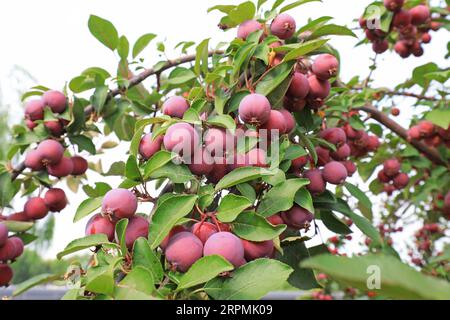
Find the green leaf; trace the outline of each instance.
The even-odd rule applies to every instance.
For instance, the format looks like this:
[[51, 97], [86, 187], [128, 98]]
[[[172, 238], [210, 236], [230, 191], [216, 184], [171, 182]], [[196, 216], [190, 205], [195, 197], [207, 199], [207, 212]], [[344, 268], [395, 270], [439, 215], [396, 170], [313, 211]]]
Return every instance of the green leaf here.
[[4, 172], [0, 174], [0, 207], [7, 207], [14, 196], [14, 188], [12, 182], [11, 176], [8, 172]]
[[255, 167], [242, 167], [234, 170], [229, 173], [223, 177], [215, 187], [216, 192], [222, 189], [228, 188], [232, 186], [256, 179], [261, 177], [265, 175], [273, 175], [274, 172], [263, 168]]
[[310, 193], [307, 189], [302, 187], [297, 191], [295, 195], [294, 200], [296, 204], [312, 213], [314, 213], [313, 199]]
[[377, 254], [378, 255], [357, 256], [350, 258], [340, 256], [328, 255], [322, 255], [308, 259], [301, 264], [304, 267], [312, 268], [330, 275], [334, 279], [348, 286], [360, 289], [364, 291], [368, 289], [367, 286], [371, 277], [380, 276], [380, 289], [374, 290], [379, 295], [395, 299], [415, 299], [420, 300], [435, 299], [450, 300], [450, 284], [445, 281], [425, 275], [417, 271], [393, 257]]
[[295, 60], [301, 56], [303, 56], [319, 48], [325, 44], [329, 39], [317, 39], [315, 40], [309, 41], [305, 43], [296, 44], [289, 47], [285, 46], [283, 46], [276, 48], [276, 51], [282, 51], [279, 48], [283, 48], [283, 50], [290, 49], [292, 49], [286, 55], [282, 61], [286, 61]]
[[135, 120], [131, 115], [125, 114], [121, 116], [120, 116], [115, 123], [114, 127], [114, 131], [119, 138], [120, 139], [126, 141], [131, 141], [133, 137], [134, 134]]
[[168, 234], [177, 221], [191, 212], [198, 197], [195, 195], [174, 195], [158, 205], [158, 206], [152, 217], [152, 223], [150, 224], [149, 237], [149, 242], [152, 249], [156, 249], [159, 245]]
[[370, 209], [372, 208], [372, 203], [368, 196], [356, 186], [346, 181], [344, 185], [346, 188], [350, 193], [352, 195], [363, 205], [367, 208]]
[[427, 88], [429, 85], [431, 81], [430, 79], [425, 77], [426, 74], [439, 71], [439, 68], [436, 63], [431, 62], [417, 67], [413, 70], [412, 76], [412, 80], [416, 83], [423, 88]]
[[167, 151], [161, 150], [154, 154], [147, 162], [144, 169], [144, 179], [147, 179], [153, 172], [162, 167], [174, 159], [175, 155], [175, 154], [172, 153]]
[[233, 69], [232, 74], [232, 78], [235, 79], [239, 76], [241, 69], [245, 69], [250, 58], [256, 50], [257, 44], [253, 43], [246, 43], [238, 49], [234, 57]]
[[163, 178], [168, 178], [174, 183], [184, 183], [194, 179], [194, 177], [191, 172], [186, 165], [182, 164], [176, 164], [172, 162], [168, 162], [163, 166], [159, 168], [152, 171], [150, 178], [155, 179]]
[[262, 241], [271, 240], [277, 237], [286, 229], [286, 225], [283, 224], [275, 226], [271, 224], [263, 217], [251, 211], [244, 211], [235, 219], [232, 225], [233, 232], [241, 238], [252, 241]]
[[434, 109], [426, 114], [425, 118], [430, 121], [434, 124], [440, 127], [445, 129], [449, 127], [450, 125], [450, 108], [446, 109]]
[[197, 46], [196, 51], [196, 56], [194, 68], [196, 75], [200, 75], [202, 71], [204, 75], [208, 73], [208, 52], [209, 38], [204, 40]]
[[92, 105], [98, 114], [101, 114], [106, 101], [108, 96], [108, 87], [103, 85], [96, 88], [92, 97]]
[[246, 183], [241, 183], [243, 184], [238, 184], [236, 187], [241, 194], [252, 202], [252, 204], [255, 202], [256, 198], [256, 192], [255, 190], [250, 184]]
[[95, 235], [90, 235], [82, 238], [76, 239], [71, 242], [67, 245], [65, 249], [57, 254], [57, 258], [60, 259], [64, 256], [72, 253], [92, 247], [97, 246], [104, 244], [108, 244], [109, 242], [107, 236], [104, 234], [93, 234]]
[[352, 233], [351, 229], [341, 220], [337, 217], [329, 210], [320, 210], [320, 217], [325, 226], [331, 231], [339, 234], [343, 234], [346, 235]]
[[207, 294], [217, 300], [259, 300], [271, 291], [279, 290], [284, 284], [293, 270], [287, 265], [276, 260], [263, 258], [264, 259], [258, 259], [246, 264], [235, 271], [232, 277], [224, 279], [216, 278], [208, 282], [204, 288]]
[[294, 66], [294, 62], [287, 63], [281, 63], [275, 67], [270, 70], [258, 83], [256, 87], [256, 92], [266, 96], [273, 92], [277, 87], [281, 85], [286, 78], [291, 74], [293, 66]]
[[62, 277], [59, 275], [45, 274], [41, 274], [36, 276], [35, 276], [21, 283], [17, 284], [12, 294], [13, 296], [17, 296], [23, 293], [36, 286], [54, 281]]
[[1, 222], [7, 227], [10, 232], [24, 232], [30, 229], [34, 226], [34, 222], [16, 221], [10, 220], [6, 220]]
[[307, 153], [305, 149], [302, 146], [298, 145], [291, 145], [286, 149], [284, 159], [289, 160], [293, 160], [303, 156], [307, 155]]
[[92, 140], [92, 138], [89, 138], [83, 135], [78, 135], [76, 136], [69, 136], [69, 140], [70, 140], [72, 144], [74, 144], [78, 146], [78, 150], [80, 153], [83, 149], [93, 155], [97, 154], [96, 153], [96, 149], [94, 144]]
[[146, 47], [156, 36], [155, 34], [149, 33], [141, 36], [135, 43], [133, 47], [132, 53], [133, 59], [137, 57]]
[[155, 288], [155, 282], [151, 273], [149, 270], [141, 266], [137, 266], [132, 269], [122, 281], [116, 286], [114, 295], [117, 300], [123, 300], [134, 299], [130, 297], [129, 293], [136, 291], [145, 294], [150, 300], [152, 292]]
[[225, 222], [232, 222], [241, 212], [253, 204], [245, 197], [232, 194], [228, 194], [222, 199], [217, 210], [217, 217], [220, 221]]
[[313, 20], [309, 22], [305, 25], [300, 28], [300, 29], [295, 33], [300, 34], [306, 31], [310, 31], [314, 30], [317, 26], [322, 25], [329, 21], [333, 19], [333, 17], [329, 16], [324, 16]]
[[129, 220], [125, 218], [118, 221], [115, 226], [115, 233], [119, 243], [121, 250], [122, 256], [124, 257], [128, 254], [128, 249], [126, 243], [126, 231], [128, 224]]
[[299, 239], [292, 241], [283, 241], [282, 246], [283, 254], [277, 252], [277, 260], [278, 260], [290, 266], [294, 271], [290, 275], [288, 279], [288, 283], [293, 286], [300, 289], [306, 290], [319, 287], [314, 275], [313, 271], [306, 268], [301, 267], [300, 263], [311, 256], [303, 241]]
[[154, 281], [159, 282], [163, 279], [164, 275], [164, 271], [160, 261], [154, 251], [151, 248], [146, 238], [140, 237], [135, 241], [133, 249], [133, 269], [137, 266], [141, 266], [146, 268], [152, 273]]
[[319, 27], [315, 30], [313, 32], [309, 38], [311, 39], [315, 39], [324, 36], [330, 35], [334, 35], [351, 36], [357, 38], [357, 36], [351, 30], [346, 27], [333, 24], [328, 24], [330, 25], [324, 25]]
[[89, 198], [83, 201], [78, 207], [75, 214], [73, 221], [74, 223], [89, 215], [91, 213], [99, 208], [102, 204], [103, 197], [98, 197], [94, 198]]
[[281, 13], [292, 9], [309, 2], [317, 1], [321, 2], [321, 0], [301, 0], [299, 1], [295, 1], [295, 2], [285, 6], [281, 8], [279, 12]]
[[236, 124], [233, 118], [229, 115], [218, 115], [212, 117], [208, 119], [207, 123], [211, 125], [216, 126], [222, 127], [229, 130], [233, 132], [236, 128]]
[[181, 67], [177, 67], [170, 73], [169, 77], [166, 81], [168, 84], [173, 85], [181, 85], [186, 83], [196, 78], [196, 74], [191, 70], [186, 68]]
[[260, 203], [257, 210], [258, 213], [265, 217], [269, 217], [274, 214], [283, 211], [289, 210], [293, 205], [294, 199], [297, 192], [300, 188], [308, 184], [310, 180], [301, 178], [296, 178], [294, 179], [290, 179], [274, 187], [267, 192]]
[[125, 175], [128, 179], [136, 181], [141, 181], [142, 177], [139, 169], [136, 157], [132, 155], [130, 155], [126, 163], [125, 170]]
[[112, 23], [104, 19], [94, 15], [91, 15], [88, 22], [88, 27], [92, 35], [103, 44], [112, 50], [115, 50], [117, 47], [119, 39], [117, 30]]
[[100, 294], [104, 294], [109, 296], [113, 296], [115, 284], [114, 277], [114, 265], [106, 266], [96, 267], [88, 269], [86, 277], [86, 284], [85, 289], [92, 292]]
[[127, 60], [129, 53], [129, 43], [128, 39], [124, 36], [121, 36], [119, 39], [118, 44], [117, 51], [119, 55], [122, 60]]
[[237, 25], [247, 20], [253, 19], [254, 16], [256, 12], [256, 8], [252, 1], [247, 1], [240, 4], [236, 7], [229, 11], [228, 15], [231, 20]]
[[181, 290], [195, 286], [206, 282], [214, 278], [223, 272], [230, 271], [234, 269], [233, 265], [226, 260], [222, 256], [216, 255], [212, 255], [210, 256], [206, 256], [201, 258], [194, 263], [185, 274], [182, 275], [179, 281], [178, 285], [177, 290]]

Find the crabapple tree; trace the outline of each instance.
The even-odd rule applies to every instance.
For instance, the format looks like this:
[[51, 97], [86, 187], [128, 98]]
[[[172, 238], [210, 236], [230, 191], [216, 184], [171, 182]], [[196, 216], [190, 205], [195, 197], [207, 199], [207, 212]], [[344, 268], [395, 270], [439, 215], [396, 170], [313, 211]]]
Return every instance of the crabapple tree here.
[[[87, 23], [91, 34], [118, 57], [117, 73], [96, 66], [85, 70], [58, 90], [37, 85], [24, 95], [24, 122], [12, 128], [13, 144], [8, 151], [8, 160], [0, 166], [0, 286], [9, 285], [14, 274], [9, 264], [20, 258], [25, 246], [33, 240], [32, 225], [50, 214], [74, 215], [74, 223], [85, 223], [85, 235], [69, 243], [57, 259], [90, 248], [92, 257], [87, 265], [75, 264], [80, 276], [65, 294], [66, 299], [259, 299], [272, 291], [302, 289], [303, 298], [325, 300], [340, 298], [450, 298], [449, 271], [450, 246], [445, 247], [450, 217], [450, 148], [449, 69], [431, 62], [411, 70], [410, 77], [392, 89], [373, 86], [372, 71], [378, 67], [376, 56], [393, 52], [408, 60], [422, 55], [434, 32], [448, 29], [448, 4], [416, 0], [376, 0], [345, 26], [332, 23], [330, 17], [320, 17], [301, 25], [289, 10], [315, 1], [248, 1], [235, 5], [217, 5], [208, 10], [222, 13], [218, 28], [235, 35], [232, 41], [215, 47], [209, 38], [197, 44], [181, 41], [177, 47], [182, 56], [151, 64], [141, 53], [158, 36], [147, 32], [132, 44], [108, 20], [92, 15]], [[360, 38], [359, 47], [371, 41], [375, 54], [367, 76], [358, 74], [346, 82], [341, 75], [341, 66], [353, 58], [340, 54], [328, 41], [340, 37]], [[373, 291], [366, 288], [367, 266], [378, 265], [389, 284]], [[39, 276], [17, 286], [16, 295], [37, 284], [70, 278], [72, 274]], [[114, 162], [107, 171], [92, 158], [120, 145], [126, 146], [126, 152], [114, 152]], [[64, 180], [72, 190], [84, 190], [85, 200], [76, 208], [71, 207], [62, 186]], [[394, 234], [409, 230], [408, 241], [396, 244]], [[23, 208], [12, 208], [13, 197], [28, 197]], [[411, 114], [409, 128], [403, 127], [394, 117]], [[349, 257], [345, 247], [351, 241], [358, 244], [358, 253]], [[121, 178], [115, 186], [106, 182], [109, 175]], [[101, 145], [99, 136], [111, 139]], [[334, 234], [322, 241], [324, 232]], [[164, 53], [161, 42], [156, 47]]]

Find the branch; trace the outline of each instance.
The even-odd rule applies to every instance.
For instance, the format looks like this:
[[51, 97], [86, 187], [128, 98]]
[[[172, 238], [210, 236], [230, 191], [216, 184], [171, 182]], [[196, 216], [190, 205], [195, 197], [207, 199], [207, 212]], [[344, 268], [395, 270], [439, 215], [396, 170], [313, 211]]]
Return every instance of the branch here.
[[354, 109], [364, 111], [370, 114], [372, 118], [385, 126], [402, 138], [407, 141], [426, 156], [429, 160], [438, 165], [442, 165], [450, 169], [449, 163], [442, 159], [440, 155], [436, 149], [429, 146], [422, 142], [417, 140], [413, 140], [409, 141], [408, 138], [407, 130], [405, 129], [396, 122], [380, 111], [371, 105], [360, 107]]
[[[196, 60], [196, 54], [191, 54], [180, 57], [176, 59], [169, 60], [163, 65], [157, 69], [152, 68], [146, 69], [137, 75], [133, 77], [129, 80], [129, 84], [128, 88], [134, 87], [142, 82], [149, 77], [156, 74], [159, 75], [164, 71], [173, 67], [189, 62]], [[17, 167], [12, 170], [12, 175], [11, 177], [13, 181], [24, 171], [26, 167], [22, 161]], [[119, 87], [112, 90], [108, 93], [107, 101], [120, 94], [124, 92], [124, 88]], [[85, 108], [84, 112], [87, 117], [91, 115], [95, 111], [92, 105], [90, 105]], [[215, 54], [222, 54], [225, 52], [222, 50], [211, 50], [207, 52], [209, 57]]]
[[412, 97], [420, 100], [435, 101], [439, 101], [442, 100], [434, 97], [418, 94], [413, 94], [415, 93], [397, 91], [389, 90], [381, 90], [380, 92], [390, 96], [401, 96]]

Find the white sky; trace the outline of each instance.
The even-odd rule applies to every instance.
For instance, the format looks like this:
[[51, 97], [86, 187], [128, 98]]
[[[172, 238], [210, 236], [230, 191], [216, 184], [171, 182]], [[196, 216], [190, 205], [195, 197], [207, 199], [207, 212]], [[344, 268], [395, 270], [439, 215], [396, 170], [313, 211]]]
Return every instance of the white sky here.
[[[216, 27], [222, 14], [217, 12], [206, 14], [207, 8], [217, 4], [235, 4], [239, 2], [222, 0], [212, 1], [201, 0], [191, 1], [170, 0], [160, 1], [145, 1], [129, 0], [125, 2], [109, 0], [67, 0], [63, 1], [39, 0], [0, 1], [0, 33], [2, 40], [2, 48], [0, 52], [0, 83], [4, 100], [8, 105], [17, 106], [17, 97], [13, 89], [16, 85], [10, 77], [11, 68], [15, 65], [22, 67], [37, 79], [37, 83], [53, 88], [59, 89], [63, 87], [66, 81], [76, 76], [85, 68], [96, 66], [104, 68], [114, 74], [116, 69], [117, 59], [112, 52], [97, 41], [88, 31], [87, 22], [90, 14], [98, 15], [113, 22], [120, 35], [126, 35], [132, 45], [140, 35], [151, 32], [157, 34], [158, 38], [151, 43], [144, 55], [148, 67], [160, 60], [153, 49], [157, 41], [164, 41], [168, 56], [172, 59], [180, 54], [172, 49], [179, 41], [188, 40], [199, 42], [211, 36], [213, 44], [231, 39], [235, 34], [234, 30], [225, 33]], [[449, 34], [441, 31], [432, 35], [432, 43], [426, 46], [424, 57], [404, 60], [395, 54], [387, 53], [381, 56], [379, 67], [374, 73], [375, 85], [392, 87], [411, 75], [413, 67], [432, 61], [441, 66], [449, 65], [443, 58]], [[353, 19], [361, 15], [365, 6], [372, 1], [364, 0], [323, 0], [323, 3], [310, 3], [288, 12], [297, 20], [297, 27], [304, 25], [308, 18], [316, 18], [327, 15], [335, 17], [334, 23], [351, 25]], [[366, 76], [373, 53], [368, 46], [353, 48], [358, 40], [347, 37], [336, 37], [330, 42], [340, 51], [342, 60], [341, 75], [345, 81], [356, 75]], [[72, 239], [83, 236], [85, 220], [72, 225], [73, 215], [80, 201], [86, 198], [83, 191], [75, 195], [69, 192], [70, 207], [57, 215], [55, 242], [45, 256], [53, 257]], [[116, 157], [120, 153], [114, 148], [113, 157], [104, 157], [106, 163], [111, 163], [111, 158], [115, 161], [126, 160], [125, 147], [122, 157]], [[412, 112], [403, 112], [400, 119], [404, 125], [408, 125]], [[94, 175], [90, 182], [103, 181], [110, 181]], [[16, 209], [20, 209], [21, 201], [17, 200], [15, 204]], [[321, 228], [325, 240], [329, 235]]]

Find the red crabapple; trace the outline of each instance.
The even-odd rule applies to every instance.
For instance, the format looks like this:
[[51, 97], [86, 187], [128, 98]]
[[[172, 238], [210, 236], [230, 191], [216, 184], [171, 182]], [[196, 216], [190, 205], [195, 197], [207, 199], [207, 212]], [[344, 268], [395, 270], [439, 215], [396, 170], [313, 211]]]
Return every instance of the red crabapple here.
[[329, 82], [326, 80], [321, 80], [315, 75], [311, 75], [308, 77], [309, 89], [308, 98], [315, 99], [323, 99], [327, 98], [330, 93], [331, 86]]
[[270, 29], [271, 33], [281, 39], [288, 39], [292, 37], [295, 32], [296, 26], [296, 22], [290, 15], [283, 13], [275, 17], [272, 22], [270, 26]]
[[389, 177], [393, 177], [397, 175], [399, 173], [400, 169], [400, 163], [397, 159], [393, 158], [394, 159], [389, 159], [385, 161], [384, 160], [383, 167], [384, 173]]
[[159, 246], [160, 246], [162, 250], [165, 250], [169, 242], [170, 238], [177, 234], [181, 232], [187, 231], [187, 229], [182, 225], [176, 225], [171, 229], [169, 233], [163, 240], [160, 244]]
[[191, 124], [185, 123], [176, 123], [170, 126], [167, 130], [163, 140], [164, 146], [167, 150], [174, 152], [185, 157], [191, 156], [200, 145], [200, 137], [197, 131]]
[[427, 44], [431, 42], [431, 35], [428, 33], [423, 33], [421, 37], [422, 43]]
[[305, 209], [299, 206], [295, 205], [289, 210], [281, 213], [281, 216], [286, 225], [294, 229], [302, 229], [307, 228], [314, 217], [312, 213]]
[[59, 162], [62, 158], [64, 153], [64, 149], [62, 145], [58, 142], [54, 140], [50, 139], [48, 139], [39, 143], [39, 144], [36, 150], [40, 153], [41, 156], [44, 163], [49, 164], [55, 164]]
[[173, 96], [166, 100], [162, 106], [162, 110], [165, 115], [169, 115], [169, 116], [178, 118], [182, 119], [184, 114], [189, 108], [189, 104], [187, 100], [182, 97], [177, 96]]
[[318, 159], [317, 163], [319, 166], [323, 166], [327, 163], [331, 161], [330, 153], [331, 152], [327, 149], [319, 146], [315, 148], [315, 149]]
[[341, 162], [345, 167], [347, 171], [349, 177], [353, 175], [357, 170], [355, 163], [350, 160], [346, 160]]
[[15, 212], [17, 213], [10, 214], [7, 218], [8, 221], [21, 221], [25, 222], [30, 221], [30, 218], [26, 216], [24, 212]]
[[60, 178], [68, 176], [72, 174], [74, 166], [72, 161], [71, 158], [67, 157], [62, 157], [62, 159], [57, 163], [48, 165], [47, 168], [48, 173], [53, 176], [56, 177]]
[[0, 264], [0, 287], [5, 287], [9, 285], [13, 277], [13, 271], [9, 265], [7, 264]]
[[214, 168], [214, 160], [210, 153], [204, 148], [205, 149], [200, 149], [196, 151], [194, 157], [193, 157], [191, 162], [188, 166], [191, 172], [196, 175], [199, 176], [205, 175], [210, 173]]
[[128, 249], [132, 249], [134, 243], [137, 239], [141, 237], [148, 238], [149, 227], [149, 223], [148, 220], [141, 216], [136, 215], [129, 218], [128, 223], [125, 234], [125, 242]]
[[425, 5], [418, 5], [418, 6], [411, 8], [410, 11], [412, 18], [412, 23], [415, 25], [420, 25], [426, 23], [427, 21], [430, 17], [430, 9]]
[[210, 128], [205, 132], [203, 141], [205, 145], [206, 151], [207, 149], [212, 156], [218, 155], [216, 156], [223, 156], [225, 151], [231, 147], [232, 147], [234, 137], [231, 137], [224, 129], [218, 128]]
[[45, 106], [42, 100], [38, 100], [34, 99], [36, 100], [31, 100], [26, 103], [25, 108], [25, 114], [26, 118], [32, 121], [41, 120], [44, 118], [44, 110]]
[[244, 249], [244, 255], [246, 260], [249, 261], [254, 260], [259, 258], [270, 257], [271, 257], [272, 254], [274, 249], [274, 244], [273, 240], [269, 240], [260, 242], [249, 241], [244, 239], [241, 239]]
[[52, 136], [56, 137], [60, 137], [64, 132], [64, 128], [60, 121], [58, 120], [50, 120], [44, 122], [44, 125]]
[[246, 40], [249, 35], [254, 32], [258, 30], [262, 30], [263, 28], [262, 24], [259, 22], [255, 20], [247, 20], [239, 25], [237, 32], [237, 37], [243, 40]]
[[348, 144], [343, 144], [334, 152], [330, 152], [330, 156], [335, 160], [344, 160], [350, 156], [351, 152], [350, 148]]
[[385, 174], [384, 170], [380, 170], [377, 174], [377, 177], [379, 181], [383, 183], [387, 183], [391, 181], [391, 178]]
[[42, 162], [42, 156], [40, 152], [36, 150], [31, 150], [26, 154], [24, 162], [25, 166], [33, 171], [40, 171], [44, 169], [44, 166]]
[[400, 10], [404, 3], [404, 0], [384, 0], [384, 6], [390, 11], [395, 11]]
[[44, 218], [47, 214], [49, 209], [45, 203], [44, 199], [43, 199], [39, 197], [34, 197], [32, 198], [31, 198], [25, 203], [24, 208], [24, 212], [27, 217], [31, 219], [36, 220]]
[[288, 134], [292, 132], [296, 126], [296, 121], [292, 114], [288, 110], [284, 109], [280, 110], [284, 118], [286, 124], [286, 128], [285, 133], [289, 133]]
[[17, 237], [18, 236], [14, 236], [12, 237], [7, 240], [11, 241], [14, 247], [14, 252], [13, 259], [15, 259], [22, 255], [24, 250], [24, 244], [21, 238]]
[[405, 27], [411, 24], [412, 19], [411, 12], [410, 14], [409, 10], [400, 10], [400, 11], [396, 13], [393, 19], [393, 26], [400, 29]]
[[309, 179], [310, 182], [306, 187], [313, 195], [317, 195], [322, 193], [325, 191], [326, 187], [326, 183], [324, 179], [323, 178], [321, 170], [317, 169], [313, 169], [306, 171], [303, 173], [303, 177]]
[[312, 71], [317, 77], [318, 78], [322, 80], [327, 80], [337, 75], [339, 64], [339, 63], [335, 56], [334, 56], [330, 54], [322, 54], [317, 57], [312, 65]]
[[289, 87], [288, 92], [289, 95], [298, 99], [303, 99], [308, 95], [309, 91], [309, 85], [308, 78], [303, 74], [299, 72], [295, 72], [293, 76]]
[[59, 113], [59, 114], [63, 113], [66, 109], [66, 97], [62, 92], [54, 90], [50, 90], [48, 91], [47, 91], [43, 94], [42, 99], [45, 105], [50, 107], [51, 110], [55, 113]]
[[229, 232], [219, 232], [210, 236], [204, 245], [203, 256], [216, 255], [214, 254], [220, 255], [227, 260], [236, 267], [241, 265], [244, 258], [244, 248], [240, 239], [233, 234]]
[[207, 222], [196, 222], [191, 228], [191, 232], [201, 240], [203, 244], [204, 244], [211, 235], [218, 232], [217, 228], [214, 224]]
[[286, 131], [286, 123], [285, 118], [281, 112], [277, 110], [271, 110], [268, 120], [259, 128], [267, 130], [267, 136], [269, 140], [273, 133], [274, 134], [283, 135]]
[[49, 190], [45, 193], [44, 199], [45, 203], [49, 209], [51, 211], [55, 212], [59, 212], [65, 208], [68, 202], [65, 192], [61, 189], [57, 188], [53, 188]]
[[341, 184], [344, 182], [348, 175], [348, 173], [345, 167], [342, 163], [335, 161], [331, 161], [325, 165], [322, 171], [322, 173], [323, 179], [329, 183], [337, 185]]
[[115, 224], [107, 217], [103, 216], [100, 214], [96, 214], [90, 218], [86, 225], [85, 232], [86, 235], [102, 234], [106, 235], [109, 241], [111, 241], [114, 239], [115, 229]]
[[302, 156], [292, 160], [291, 162], [291, 166], [294, 170], [298, 170], [303, 168], [308, 162], [309, 158], [306, 156]]
[[8, 238], [8, 229], [5, 224], [1, 223], [0, 224], [0, 247], [4, 246]]
[[148, 134], [144, 135], [141, 139], [139, 146], [139, 153], [142, 157], [142, 158], [146, 160], [150, 158], [157, 152], [161, 149], [161, 147], [163, 140], [163, 136], [160, 136], [156, 137], [153, 141], [152, 134]]
[[264, 96], [260, 94], [250, 94], [243, 98], [240, 103], [239, 108], [239, 115], [242, 120], [246, 123], [254, 125], [261, 125], [265, 123], [269, 120], [270, 115], [271, 107], [269, 100]]
[[389, 46], [389, 42], [387, 40], [383, 39], [384, 40], [377, 40], [373, 42], [372, 47], [372, 48], [374, 52], [379, 54], [383, 53], [388, 50]]
[[193, 234], [189, 232], [181, 232], [171, 237], [165, 251], [166, 258], [169, 263], [175, 267], [178, 271], [182, 272], [186, 272], [196, 261], [202, 257], [203, 245], [200, 239]]
[[118, 188], [117, 189], [113, 189], [107, 192], [103, 199], [102, 204], [102, 212], [106, 214], [112, 214], [116, 219], [128, 218], [132, 217], [135, 213], [137, 209], [137, 199], [135, 195], [130, 191], [126, 189]]
[[343, 129], [335, 127], [336, 128], [328, 128], [320, 132], [319, 135], [321, 138], [338, 147], [346, 143], [347, 139], [345, 132]]
[[71, 174], [74, 176], [78, 176], [83, 174], [87, 171], [88, 167], [88, 163], [83, 157], [79, 156], [73, 156], [71, 158], [73, 165], [73, 169]]
[[276, 214], [274, 215], [273, 215], [267, 218], [267, 219], [271, 224], [276, 226], [277, 225], [284, 224], [284, 222], [280, 215], [281, 214]]
[[398, 175], [394, 177], [393, 182], [394, 186], [398, 189], [402, 189], [406, 187], [407, 186], [409, 182], [409, 178], [407, 174], [405, 173], [399, 173]]

